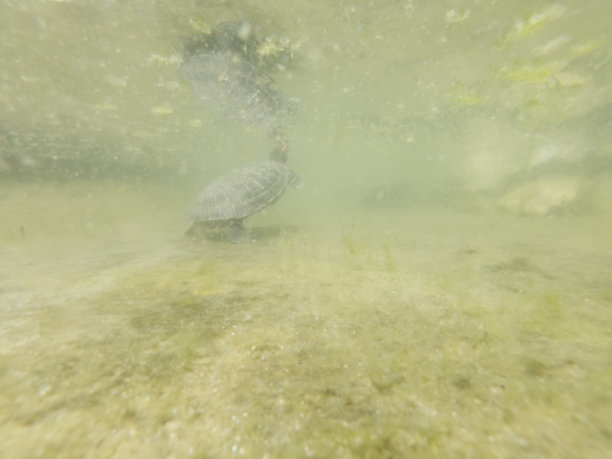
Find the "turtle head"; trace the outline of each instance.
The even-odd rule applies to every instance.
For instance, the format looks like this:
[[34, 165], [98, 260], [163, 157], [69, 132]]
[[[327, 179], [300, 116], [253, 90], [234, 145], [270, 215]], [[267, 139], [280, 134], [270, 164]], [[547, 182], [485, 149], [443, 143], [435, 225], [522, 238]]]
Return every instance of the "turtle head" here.
[[286, 140], [280, 140], [278, 145], [272, 150], [269, 156], [269, 159], [275, 161], [285, 164], [287, 161], [289, 154], [289, 149]]

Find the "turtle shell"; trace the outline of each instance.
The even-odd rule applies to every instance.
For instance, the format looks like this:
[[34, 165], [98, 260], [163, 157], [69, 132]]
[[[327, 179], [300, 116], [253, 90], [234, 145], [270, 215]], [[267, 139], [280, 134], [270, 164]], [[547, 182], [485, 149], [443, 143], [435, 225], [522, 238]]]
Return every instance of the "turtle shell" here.
[[218, 178], [207, 186], [200, 194], [196, 205], [192, 213], [193, 220], [203, 222], [242, 219], [259, 211], [276, 201], [285, 191], [287, 184], [295, 185], [298, 180], [296, 174], [285, 165], [277, 161], [269, 160], [260, 164], [238, 169]]
[[185, 58], [179, 67], [179, 72], [183, 78], [190, 82], [197, 97], [204, 103], [220, 113], [231, 118], [253, 127], [262, 127], [272, 130], [280, 125], [283, 117], [291, 109], [277, 89], [273, 80], [244, 57], [230, 52], [214, 51], [203, 54], [192, 55]]

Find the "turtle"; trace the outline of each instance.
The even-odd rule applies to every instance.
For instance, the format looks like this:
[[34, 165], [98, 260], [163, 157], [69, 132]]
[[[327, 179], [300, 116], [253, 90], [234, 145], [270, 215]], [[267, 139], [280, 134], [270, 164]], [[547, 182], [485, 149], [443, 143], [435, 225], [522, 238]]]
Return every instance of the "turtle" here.
[[258, 70], [251, 62], [234, 54], [223, 52], [213, 52], [186, 57], [181, 64], [179, 70], [181, 76], [190, 82], [194, 92], [199, 100], [216, 111], [229, 118], [237, 121], [249, 127], [260, 128], [270, 132], [276, 132], [279, 128], [285, 115], [291, 111], [291, 103], [285, 100], [275, 86], [274, 82], [270, 76]]
[[179, 67], [179, 74], [190, 83], [197, 98], [206, 105], [227, 117], [238, 121], [250, 127], [261, 128], [276, 135], [281, 128], [285, 115], [293, 111], [293, 107], [297, 104], [297, 99], [288, 100], [281, 94], [272, 78], [266, 71], [257, 52], [258, 43], [249, 24], [242, 22], [230, 22], [218, 25], [210, 34], [198, 35], [186, 41], [183, 52], [183, 59]]
[[259, 164], [252, 165], [234, 170], [216, 179], [201, 191], [191, 214], [192, 222], [184, 233], [189, 236], [196, 236], [202, 233], [211, 240], [224, 235], [229, 241], [237, 243], [248, 242], [254, 242], [248, 230], [243, 227], [243, 220], [247, 217], [258, 212], [272, 204], [283, 194], [288, 184], [296, 188], [299, 184], [299, 176], [285, 165], [286, 153], [274, 150], [269, 159]]

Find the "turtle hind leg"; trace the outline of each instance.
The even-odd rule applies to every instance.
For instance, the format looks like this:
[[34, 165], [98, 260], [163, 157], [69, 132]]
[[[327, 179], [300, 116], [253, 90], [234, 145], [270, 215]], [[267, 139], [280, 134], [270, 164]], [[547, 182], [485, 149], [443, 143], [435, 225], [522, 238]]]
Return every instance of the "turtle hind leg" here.
[[226, 236], [229, 241], [235, 243], [250, 243], [255, 242], [250, 232], [246, 229], [244, 227], [241, 219], [237, 220], [233, 220], [230, 225], [226, 232]]

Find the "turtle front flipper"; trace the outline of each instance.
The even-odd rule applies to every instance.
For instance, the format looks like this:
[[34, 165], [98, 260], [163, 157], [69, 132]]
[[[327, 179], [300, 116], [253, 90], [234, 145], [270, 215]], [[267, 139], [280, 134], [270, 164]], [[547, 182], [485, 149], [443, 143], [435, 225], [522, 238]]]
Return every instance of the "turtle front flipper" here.
[[229, 241], [235, 243], [251, 243], [255, 242], [255, 240], [247, 229], [244, 228], [242, 219], [233, 220], [226, 232], [226, 236]]
[[189, 237], [195, 237], [199, 223], [199, 222], [195, 220], [191, 222], [189, 226], [185, 229], [184, 234]]
[[303, 185], [302, 184], [300, 177], [294, 172], [293, 171], [289, 171], [289, 175], [288, 182], [293, 188], [299, 188]]

